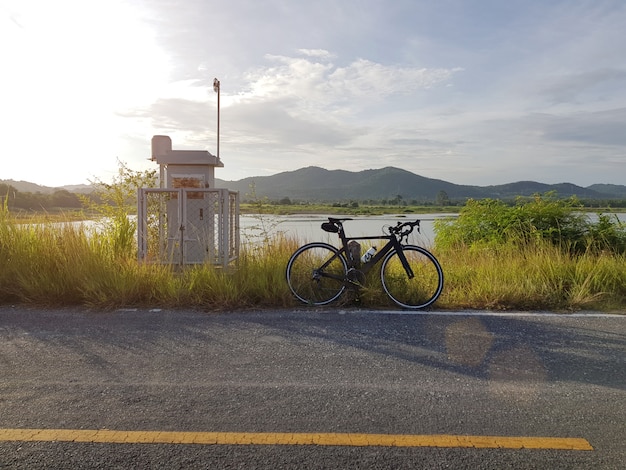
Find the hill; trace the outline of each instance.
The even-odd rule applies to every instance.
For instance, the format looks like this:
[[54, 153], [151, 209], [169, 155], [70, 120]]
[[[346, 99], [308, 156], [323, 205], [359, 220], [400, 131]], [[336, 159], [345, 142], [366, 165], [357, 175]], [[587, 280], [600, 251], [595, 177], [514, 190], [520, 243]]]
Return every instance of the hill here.
[[606, 194], [611, 195], [616, 198], [626, 198], [626, 186], [622, 185], [602, 184], [595, 184], [587, 188], [598, 192]]
[[393, 167], [355, 172], [340, 170], [327, 170], [314, 166], [288, 172], [283, 172], [272, 176], [251, 177], [236, 181], [228, 181], [216, 179], [216, 185], [240, 192], [243, 200], [250, 193], [253, 185], [257, 197], [266, 197], [273, 200], [287, 198], [294, 200], [328, 202], [342, 200], [370, 200], [393, 199], [399, 195], [405, 200], [434, 201], [443, 190], [450, 199], [483, 198], [494, 198], [505, 199], [555, 191], [561, 197], [576, 196], [587, 199], [609, 199], [619, 197], [622, 192], [626, 195], [626, 186], [612, 185], [597, 185], [587, 188], [568, 183], [551, 185], [530, 181], [523, 181], [502, 185], [481, 187], [455, 184], [441, 180], [423, 177], [407, 171]]
[[0, 180], [0, 184], [3, 184], [11, 187], [20, 192], [39, 193], [46, 194], [50, 194], [54, 192], [55, 188], [43, 186], [32, 183], [25, 181], [17, 181], [9, 179], [10, 180]]
[[[404, 201], [433, 202], [444, 192], [450, 200], [463, 200], [469, 198], [478, 198], [510, 199], [520, 196], [528, 196], [554, 191], [561, 197], [577, 196], [582, 199], [626, 199], [626, 185], [596, 184], [585, 188], [569, 183], [563, 183], [551, 185], [532, 181], [521, 181], [502, 185], [484, 186], [457, 185], [443, 180], [428, 178], [394, 167], [389, 167], [354, 172], [343, 170], [327, 170], [319, 167], [312, 166], [292, 171], [284, 172], [268, 176], [249, 177], [236, 181], [216, 180], [216, 186], [241, 192], [241, 199], [248, 199], [253, 185], [257, 197], [266, 197], [272, 200], [287, 198], [294, 201], [331, 202], [354, 200], [358, 201], [396, 199], [399, 195]], [[91, 186], [87, 185], [64, 186], [55, 188], [22, 181], [0, 180], [0, 184], [8, 185], [20, 192], [51, 194], [59, 190], [84, 193], [91, 191]]]
[[65, 190], [76, 193], [88, 193], [92, 191], [92, 187], [89, 185], [79, 184], [81, 185], [70, 185], [58, 187], [54, 187], [44, 186], [25, 181], [17, 181], [10, 179], [8, 180], [0, 180], [0, 185], [4, 184], [11, 187], [20, 192], [38, 194], [36, 193], [47, 194], [51, 194], [59, 190]]

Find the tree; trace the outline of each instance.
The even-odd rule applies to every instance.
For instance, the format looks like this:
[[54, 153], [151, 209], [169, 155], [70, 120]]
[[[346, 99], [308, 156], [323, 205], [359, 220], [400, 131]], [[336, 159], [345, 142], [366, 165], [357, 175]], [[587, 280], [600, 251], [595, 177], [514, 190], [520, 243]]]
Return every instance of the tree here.
[[64, 189], [61, 189], [54, 192], [51, 197], [51, 203], [53, 207], [62, 208], [81, 208], [81, 203], [77, 195], [72, 193]]
[[117, 256], [130, 257], [134, 251], [137, 222], [130, 219], [129, 215], [136, 212], [137, 196], [138, 189], [144, 187], [156, 187], [157, 180], [156, 170], [136, 171], [129, 169], [125, 163], [118, 161], [119, 167], [117, 176], [113, 178], [112, 183], [106, 183], [97, 178], [89, 182], [96, 188], [90, 196], [78, 195], [82, 202], [87, 208], [100, 215], [104, 230], [109, 235], [112, 242], [113, 253]]
[[399, 206], [402, 205], [403, 197], [404, 196], [397, 194], [394, 198], [389, 201], [390, 204]]
[[436, 202], [437, 206], [446, 206], [450, 205], [450, 200], [448, 195], [445, 190], [440, 190], [437, 195]]

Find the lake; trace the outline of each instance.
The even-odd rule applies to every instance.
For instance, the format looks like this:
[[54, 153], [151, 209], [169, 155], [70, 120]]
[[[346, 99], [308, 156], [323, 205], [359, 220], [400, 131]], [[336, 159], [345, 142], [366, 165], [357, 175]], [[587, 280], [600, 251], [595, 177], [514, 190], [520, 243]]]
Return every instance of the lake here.
[[[338, 239], [337, 235], [325, 232], [321, 228], [321, 223], [328, 221], [328, 215], [318, 214], [273, 215], [268, 214], [240, 214], [241, 243], [255, 243], [262, 242], [265, 234], [271, 236], [281, 233], [289, 237], [295, 237], [302, 244], [315, 241], [322, 241], [337, 245]], [[344, 226], [347, 236], [358, 237], [385, 234], [383, 226], [394, 226], [399, 222], [421, 220], [421, 233], [413, 232], [409, 239], [409, 243], [428, 247], [433, 245], [435, 237], [434, 224], [435, 220], [459, 216], [451, 213], [431, 213], [427, 214], [414, 214], [402, 215], [394, 214], [371, 216], [353, 216], [351, 221], [345, 221]], [[71, 225], [87, 227], [98, 227], [95, 221], [72, 222]], [[626, 224], [626, 213], [609, 214]], [[586, 214], [592, 222], [597, 221], [598, 215], [594, 213]], [[67, 223], [53, 223], [52, 226], [63, 226]], [[341, 218], [339, 214], [332, 217]], [[135, 219], [135, 215], [130, 218]]]
[[[322, 223], [328, 220], [328, 215], [316, 214], [272, 215], [264, 215], [240, 214], [241, 239], [242, 243], [253, 243], [262, 241], [264, 232], [270, 235], [281, 233], [287, 236], [296, 238], [302, 243], [317, 241], [322, 241], [337, 245], [338, 235], [325, 232], [320, 227]], [[410, 243], [422, 246], [433, 246], [435, 237], [434, 220], [452, 217], [457, 217], [457, 214], [443, 213], [430, 213], [428, 214], [421, 214], [399, 215], [395, 214], [372, 216], [352, 216], [353, 220], [344, 223], [344, 228], [348, 236], [357, 237], [384, 234], [382, 229], [386, 225], [394, 225], [398, 222], [421, 220], [421, 234], [414, 232], [409, 239]], [[626, 213], [611, 214], [622, 222], [626, 224]], [[593, 223], [599, 218], [594, 212], [586, 214]], [[332, 217], [339, 218], [343, 216], [336, 215]]]
[[[320, 228], [322, 223], [328, 221], [328, 215], [314, 214], [277, 215], [262, 215], [242, 214], [240, 217], [241, 239], [243, 243], [254, 243], [262, 240], [264, 232], [270, 235], [281, 233], [289, 237], [295, 237], [302, 243], [317, 241], [324, 241], [335, 245], [338, 240], [337, 235], [325, 232]], [[449, 217], [456, 217], [457, 214], [432, 213], [427, 214], [360, 216], [352, 216], [352, 220], [344, 222], [344, 228], [348, 237], [376, 236], [387, 234], [383, 230], [384, 226], [394, 226], [399, 222], [413, 221], [417, 219], [421, 219], [421, 233], [414, 232], [410, 238], [410, 243], [425, 246], [431, 246], [434, 242], [434, 220]], [[333, 217], [339, 218], [343, 216], [335, 215]]]

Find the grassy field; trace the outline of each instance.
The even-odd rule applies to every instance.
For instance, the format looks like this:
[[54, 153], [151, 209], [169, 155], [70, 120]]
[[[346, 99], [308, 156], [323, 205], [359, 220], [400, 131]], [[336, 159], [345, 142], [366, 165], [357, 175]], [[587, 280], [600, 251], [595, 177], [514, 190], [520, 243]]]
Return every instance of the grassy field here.
[[[115, 225], [96, 233], [74, 224], [24, 224], [23, 220], [16, 221], [5, 209], [0, 216], [0, 304], [20, 304], [44, 306], [65, 306], [76, 305], [105, 309], [126, 307], [177, 308], [198, 308], [208, 310], [287, 307], [300, 306], [291, 296], [285, 281], [285, 267], [290, 255], [299, 245], [299, 241], [276, 236], [263, 246], [249, 245], [244, 247], [238, 265], [226, 271], [207, 265], [175, 269], [169, 266], [138, 263], [133, 248], [134, 240], [127, 237], [128, 227], [124, 227], [122, 235]], [[434, 309], [553, 310], [567, 312], [588, 309], [622, 313], [626, 311], [626, 255], [603, 250], [568, 251], [548, 241], [531, 240], [522, 245], [508, 243], [476, 245], [448, 243], [434, 250], [443, 267], [446, 280], [444, 290]], [[364, 292], [359, 306], [367, 308], [393, 308], [378, 283], [372, 283]]]

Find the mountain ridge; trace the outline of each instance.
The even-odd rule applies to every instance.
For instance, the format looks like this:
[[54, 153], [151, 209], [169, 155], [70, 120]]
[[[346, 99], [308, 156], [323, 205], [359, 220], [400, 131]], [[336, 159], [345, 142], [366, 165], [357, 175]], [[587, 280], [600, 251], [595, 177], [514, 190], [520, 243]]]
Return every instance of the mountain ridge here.
[[394, 198], [398, 196], [406, 200], [433, 201], [438, 198], [442, 191], [451, 199], [484, 198], [513, 198], [517, 196], [531, 196], [535, 194], [556, 191], [559, 197], [567, 197], [575, 195], [581, 198], [600, 199], [626, 198], [626, 186], [618, 185], [598, 184], [586, 188], [569, 183], [549, 184], [530, 181], [522, 181], [500, 185], [484, 186], [459, 185], [442, 180], [424, 177], [395, 167], [388, 167], [351, 172], [346, 170], [327, 170], [314, 165], [296, 170], [284, 172], [268, 176], [249, 177], [235, 181], [216, 179], [216, 185], [240, 192], [243, 200], [250, 193], [252, 184], [256, 196], [274, 199], [288, 198], [294, 200], [329, 202], [340, 200], [376, 200]]
[[92, 186], [83, 184], [67, 185], [55, 187], [41, 185], [34, 183], [22, 180], [17, 181], [12, 179], [4, 180], [0, 179], [0, 185], [2, 184], [13, 187], [15, 189], [20, 192], [24, 192], [48, 194], [54, 193], [55, 191], [64, 190], [71, 192], [83, 193], [92, 191]]
[[[626, 198], [626, 185], [595, 184], [586, 188], [569, 183], [549, 184], [532, 181], [520, 181], [499, 185], [481, 186], [461, 185], [438, 179], [428, 178], [405, 170], [390, 166], [378, 169], [370, 169], [358, 171], [338, 170], [328, 170], [315, 165], [267, 176], [257, 176], [231, 181], [216, 178], [216, 186], [240, 192], [242, 199], [246, 199], [254, 187], [255, 197], [277, 200], [287, 198], [297, 201], [311, 201], [328, 202], [352, 200], [371, 200], [392, 199], [400, 196], [403, 200], [434, 201], [443, 193], [452, 200], [472, 198], [485, 198], [504, 199], [556, 191], [558, 197], [567, 197], [575, 195], [581, 198], [598, 199]], [[8, 185], [21, 192], [50, 194], [60, 190], [66, 190], [70, 192], [89, 192], [91, 185], [69, 185], [58, 187], [43, 186], [24, 181], [0, 180], [0, 184]]]

